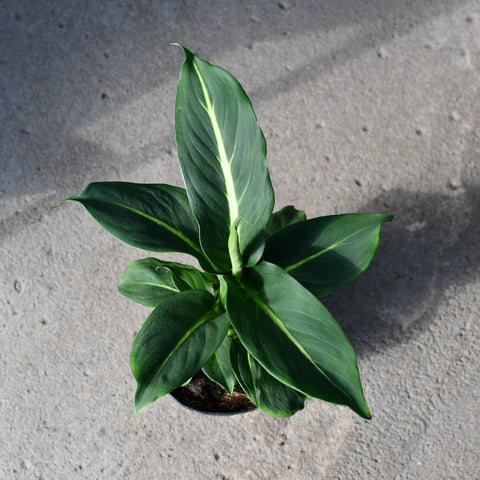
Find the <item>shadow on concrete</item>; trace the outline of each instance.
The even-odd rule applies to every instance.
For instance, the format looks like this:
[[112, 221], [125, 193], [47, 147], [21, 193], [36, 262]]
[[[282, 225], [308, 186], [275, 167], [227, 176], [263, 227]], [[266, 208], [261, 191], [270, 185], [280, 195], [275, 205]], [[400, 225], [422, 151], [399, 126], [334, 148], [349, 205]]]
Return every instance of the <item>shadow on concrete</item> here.
[[386, 346], [409, 340], [413, 336], [426, 329], [435, 317], [437, 305], [449, 288], [475, 281], [480, 277], [480, 254], [478, 246], [480, 235], [480, 224], [476, 222], [480, 215], [480, 185], [466, 185], [464, 195], [441, 193], [425, 193], [403, 190], [396, 190], [382, 194], [362, 208], [360, 212], [391, 213], [397, 215], [394, 221], [382, 227], [380, 244], [376, 256], [369, 269], [351, 284], [322, 299], [324, 303], [344, 329], [356, 352], [361, 356], [369, 355]]
[[[0, 180], [0, 195], [12, 196], [52, 192], [52, 185], [57, 185], [62, 199], [67, 190], [74, 191], [91, 170], [96, 170], [101, 178], [109, 177], [112, 156], [87, 145], [80, 149], [72, 134], [79, 126], [115, 111], [155, 88], [178, 77], [180, 52], [167, 46], [170, 41], [182, 42], [209, 60], [238, 48], [253, 49], [258, 42], [279, 40], [320, 31], [327, 35], [339, 28], [353, 26], [354, 35], [345, 43], [329, 50], [322, 46], [305, 45], [323, 51], [321, 55], [250, 93], [252, 99], [272, 99], [350, 59], [408, 33], [417, 27], [462, 5], [462, 0], [428, 0], [417, 2], [390, 0], [366, 0], [358, 3], [347, 0], [303, 1], [293, 0], [274, 2], [263, 0], [253, 2], [185, 1], [146, 2], [56, 2], [11, 0], [2, 2], [0, 21], [2, 52], [0, 63], [2, 79], [0, 89], [4, 113], [2, 120], [5, 136], [1, 162], [6, 162], [6, 176]], [[169, 138], [159, 138], [153, 144], [170, 144], [173, 137], [173, 115]], [[131, 158], [118, 156], [116, 163], [127, 168]], [[136, 162], [149, 161], [139, 151]]]

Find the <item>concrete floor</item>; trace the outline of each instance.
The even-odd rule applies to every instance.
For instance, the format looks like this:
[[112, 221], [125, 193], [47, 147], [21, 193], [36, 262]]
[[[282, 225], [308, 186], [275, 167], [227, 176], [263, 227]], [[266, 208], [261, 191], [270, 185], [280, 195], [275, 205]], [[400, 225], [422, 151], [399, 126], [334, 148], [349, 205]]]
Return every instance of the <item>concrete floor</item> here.
[[[480, 479], [480, 2], [476, 0], [400, 0], [170, 1], [100, 2], [1, 0], [0, 11], [0, 478], [5, 479], [271, 479]], [[147, 310], [121, 297], [114, 286], [127, 263], [148, 255], [107, 235], [76, 203], [51, 210], [52, 206], [98, 179], [183, 184], [176, 157], [173, 106], [183, 53], [168, 43], [179, 41], [203, 57], [233, 72], [250, 96], [267, 141], [269, 166], [279, 208], [289, 203], [305, 209], [309, 217], [334, 213], [367, 212], [396, 214], [395, 222], [383, 226], [381, 244], [370, 270], [351, 285], [328, 297], [325, 303], [344, 328], [358, 356], [359, 366], [373, 419], [367, 423], [348, 410], [311, 399], [303, 411], [288, 419], [274, 419], [260, 412], [220, 418], [188, 412], [169, 398], [162, 398], [135, 418], [132, 401], [135, 386], [128, 367], [130, 346]], [[168, 259], [185, 260], [179, 255], [162, 255]]]

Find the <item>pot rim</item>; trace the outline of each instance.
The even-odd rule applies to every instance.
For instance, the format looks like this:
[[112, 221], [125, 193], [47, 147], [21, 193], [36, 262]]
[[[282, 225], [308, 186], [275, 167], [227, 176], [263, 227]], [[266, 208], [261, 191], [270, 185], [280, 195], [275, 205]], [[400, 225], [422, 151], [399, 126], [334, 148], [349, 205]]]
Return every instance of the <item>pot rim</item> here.
[[252, 408], [247, 410], [243, 410], [231, 412], [214, 412], [199, 410], [191, 407], [185, 404], [179, 400], [170, 392], [169, 396], [177, 403], [187, 410], [197, 413], [213, 416], [231, 416], [249, 413], [256, 411], [259, 407]]

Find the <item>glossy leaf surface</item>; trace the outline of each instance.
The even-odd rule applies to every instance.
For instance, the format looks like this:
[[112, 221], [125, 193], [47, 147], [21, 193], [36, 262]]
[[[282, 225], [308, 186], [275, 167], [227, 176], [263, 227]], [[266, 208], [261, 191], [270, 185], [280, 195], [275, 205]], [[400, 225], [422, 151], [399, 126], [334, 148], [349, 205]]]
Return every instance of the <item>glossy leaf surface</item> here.
[[213, 381], [219, 384], [226, 391], [231, 394], [233, 391], [236, 381], [235, 375], [232, 369], [230, 358], [230, 345], [231, 341], [227, 336], [225, 338], [217, 350], [211, 358], [207, 361], [203, 367], [203, 372]]
[[218, 316], [213, 310], [213, 297], [205, 291], [192, 290], [178, 293], [158, 306], [147, 319], [134, 340], [130, 358], [130, 366], [137, 385], [134, 400], [135, 409], [137, 413], [160, 397], [180, 386], [201, 369], [204, 364], [218, 348], [226, 334], [229, 324], [227, 314]]
[[241, 270], [238, 260], [238, 252], [244, 265], [253, 265], [260, 259], [264, 246], [264, 230], [272, 212], [274, 197], [266, 164], [266, 145], [250, 101], [241, 86], [233, 76], [221, 68], [210, 64], [184, 49], [186, 58], [182, 67], [177, 92], [175, 114], [175, 124], [178, 154], [190, 202], [195, 216], [200, 226], [200, 242], [205, 253], [221, 271]]
[[306, 397], [305, 395], [289, 387], [272, 376], [250, 355], [240, 342], [233, 342], [230, 349], [231, 363], [238, 381], [247, 395], [255, 404], [259, 408], [270, 415], [280, 417], [287, 417], [304, 408]]
[[288, 226], [268, 238], [263, 258], [268, 261], [279, 265], [313, 293], [318, 296], [326, 295], [351, 282], [367, 268], [373, 258], [379, 242], [379, 236], [381, 224], [392, 220], [393, 216], [369, 214], [346, 214], [314, 218]]
[[166, 262], [153, 258], [145, 258], [131, 263], [122, 274], [119, 282], [117, 286], [120, 293], [131, 300], [150, 308], [154, 308], [167, 298], [181, 291], [188, 290], [205, 290], [213, 295], [213, 277], [208, 276], [191, 266], [181, 264], [173, 262]]
[[310, 396], [334, 403], [346, 405], [364, 418], [371, 418], [364, 398], [354, 352], [341, 328], [323, 305], [312, 294], [278, 266], [263, 262], [246, 272], [241, 283], [234, 280], [227, 279], [226, 305], [229, 318], [241, 341], [253, 357], [272, 375], [282, 382]]
[[302, 222], [306, 220], [306, 216], [305, 212], [301, 210], [297, 210], [294, 206], [286, 206], [274, 213], [273, 213], [266, 228], [266, 236], [268, 237], [272, 235], [278, 231], [286, 227], [295, 223]]
[[97, 222], [113, 235], [128, 244], [145, 250], [157, 252], [177, 251], [190, 254], [198, 258], [203, 265], [207, 263], [199, 244], [199, 238], [198, 227], [193, 217], [185, 190], [181, 188], [162, 184], [139, 184], [124, 182], [96, 182], [88, 185], [84, 191], [67, 199], [81, 203]]
[[175, 284], [180, 291], [189, 290], [203, 290], [207, 291], [213, 295], [214, 291], [213, 285], [216, 281], [215, 277], [209, 274], [200, 271], [192, 266], [173, 262], [162, 262], [165, 268], [169, 270], [172, 274], [172, 277]]

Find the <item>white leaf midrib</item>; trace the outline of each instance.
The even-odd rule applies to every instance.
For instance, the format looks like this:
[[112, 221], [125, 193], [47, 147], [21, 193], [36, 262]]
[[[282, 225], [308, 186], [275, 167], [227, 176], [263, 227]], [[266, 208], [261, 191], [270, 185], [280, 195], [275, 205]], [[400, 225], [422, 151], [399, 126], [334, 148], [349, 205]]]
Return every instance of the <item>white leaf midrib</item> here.
[[201, 103], [202, 107], [206, 110], [210, 120], [218, 149], [218, 154], [217, 159], [220, 164], [225, 183], [228, 204], [229, 208], [230, 226], [233, 226], [239, 215], [238, 205], [233, 177], [230, 165], [231, 159], [229, 160], [225, 147], [221, 131], [215, 114], [214, 105], [211, 99], [203, 78], [196, 64], [193, 63], [194, 68], [199, 80], [205, 100], [205, 105]]

